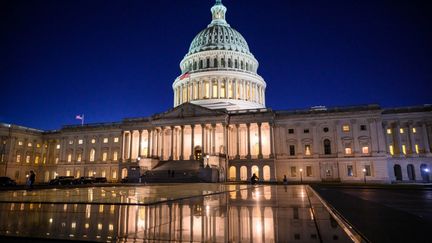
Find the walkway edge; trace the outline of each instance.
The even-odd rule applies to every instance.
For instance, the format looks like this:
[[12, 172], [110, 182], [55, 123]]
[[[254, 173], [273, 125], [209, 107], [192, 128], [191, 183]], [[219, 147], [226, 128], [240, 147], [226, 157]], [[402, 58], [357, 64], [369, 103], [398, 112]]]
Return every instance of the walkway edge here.
[[312, 187], [308, 185], [307, 187], [313, 192], [318, 199], [324, 206], [330, 214], [338, 223], [351, 239], [352, 241], [357, 243], [366, 242], [371, 242], [366, 238], [351, 225], [335, 208], [327, 203]]

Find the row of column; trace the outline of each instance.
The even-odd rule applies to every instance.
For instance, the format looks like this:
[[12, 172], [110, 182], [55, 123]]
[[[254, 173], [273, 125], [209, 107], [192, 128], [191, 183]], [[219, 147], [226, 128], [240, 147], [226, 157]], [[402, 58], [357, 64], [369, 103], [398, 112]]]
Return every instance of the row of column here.
[[[258, 129], [258, 159], [262, 159], [263, 158], [262, 147], [262, 123], [257, 123]], [[235, 124], [236, 130], [235, 134], [236, 138], [236, 150], [235, 157], [236, 159], [240, 159], [240, 124]], [[250, 129], [251, 123], [247, 123], [246, 125], [247, 131], [247, 152], [246, 157], [247, 159], [251, 159], [251, 148], [250, 133]], [[270, 145], [270, 153], [269, 157], [272, 158], [274, 157], [273, 133], [273, 127], [274, 127], [272, 123], [269, 123], [269, 129], [270, 137], [269, 135]]]
[[[174, 88], [174, 106], [193, 100], [206, 99], [212, 99], [210, 98], [219, 99], [223, 98], [232, 99], [238, 99], [252, 101], [264, 105], [265, 97], [265, 90], [264, 86], [258, 84], [250, 81], [242, 80], [224, 80], [208, 81], [201, 80], [199, 81], [194, 81], [183, 84], [181, 84]], [[214, 89], [216, 89], [216, 95], [214, 95]]]

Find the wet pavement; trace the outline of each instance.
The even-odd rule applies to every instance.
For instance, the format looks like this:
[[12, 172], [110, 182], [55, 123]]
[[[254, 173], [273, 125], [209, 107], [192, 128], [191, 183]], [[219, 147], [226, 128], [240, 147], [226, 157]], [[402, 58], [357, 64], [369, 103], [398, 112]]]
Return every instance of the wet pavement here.
[[0, 235], [11, 241], [17, 237], [29, 237], [35, 239], [55, 239], [114, 242], [170, 241], [191, 242], [352, 242], [345, 231], [329, 213], [309, 186], [297, 185], [292, 186], [262, 185], [257, 186], [245, 185], [203, 184], [165, 184], [161, 185], [75, 188], [65, 189], [51, 189], [27, 191], [21, 190], [0, 192]]
[[428, 233], [432, 226], [432, 190], [425, 188], [419, 188], [413, 187], [410, 189], [393, 186], [386, 188], [371, 188], [359, 186], [353, 187], [317, 185], [312, 187], [320, 194], [320, 196], [330, 204], [366, 238], [372, 242], [432, 242], [431, 238]]

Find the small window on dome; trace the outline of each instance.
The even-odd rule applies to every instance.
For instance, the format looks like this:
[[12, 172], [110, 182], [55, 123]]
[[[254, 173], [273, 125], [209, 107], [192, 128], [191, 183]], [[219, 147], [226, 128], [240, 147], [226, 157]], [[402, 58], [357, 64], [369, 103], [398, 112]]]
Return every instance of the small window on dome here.
[[217, 68], [218, 66], [218, 62], [217, 58], [214, 58], [213, 67]]

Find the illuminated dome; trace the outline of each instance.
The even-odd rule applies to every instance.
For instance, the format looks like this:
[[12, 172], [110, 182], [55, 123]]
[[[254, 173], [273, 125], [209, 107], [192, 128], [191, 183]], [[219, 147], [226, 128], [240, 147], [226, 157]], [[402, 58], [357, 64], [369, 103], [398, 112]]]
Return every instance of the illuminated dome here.
[[191, 43], [189, 51], [180, 63], [181, 74], [176, 79], [173, 84], [174, 96], [174, 107], [189, 102], [209, 108], [214, 109], [240, 110], [245, 109], [254, 109], [265, 108], [265, 94], [266, 84], [262, 77], [257, 74], [259, 63], [250, 51], [247, 43], [243, 36], [237, 31], [229, 26], [225, 18], [227, 8], [223, 5], [221, 0], [216, 0], [215, 5], [211, 8], [212, 20], [210, 24], [203, 30], [197, 34]]

